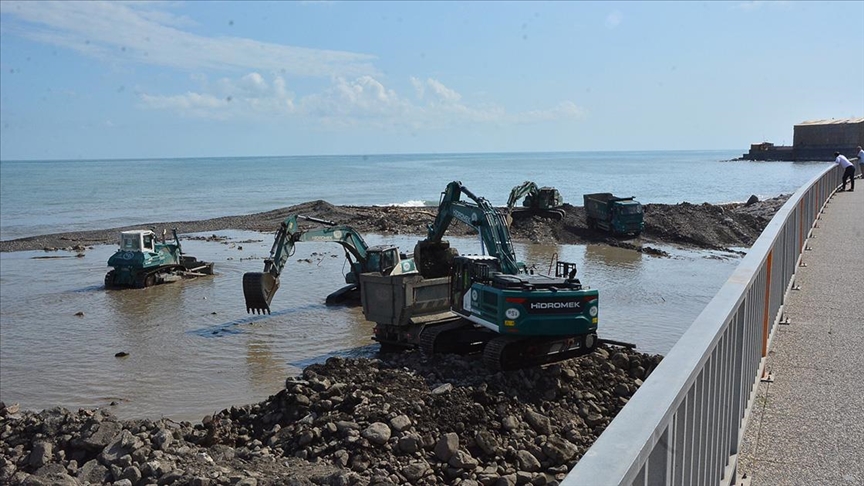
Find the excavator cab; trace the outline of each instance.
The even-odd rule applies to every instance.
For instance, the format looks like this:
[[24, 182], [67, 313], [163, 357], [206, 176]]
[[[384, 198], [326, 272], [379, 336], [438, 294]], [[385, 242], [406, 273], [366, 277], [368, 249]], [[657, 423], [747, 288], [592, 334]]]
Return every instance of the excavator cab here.
[[384, 246], [380, 245], [371, 247], [367, 251], [367, 266], [366, 271], [375, 271], [387, 274], [396, 267], [400, 260], [398, 248], [391, 246]]

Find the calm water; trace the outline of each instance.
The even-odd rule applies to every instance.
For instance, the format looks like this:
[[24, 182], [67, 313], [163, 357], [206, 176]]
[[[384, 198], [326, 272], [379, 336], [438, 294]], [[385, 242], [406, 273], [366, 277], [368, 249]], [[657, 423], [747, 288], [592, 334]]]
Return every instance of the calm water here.
[[741, 153], [731, 151], [679, 152], [614, 152], [528, 154], [413, 155], [305, 157], [174, 159], [122, 161], [92, 161], [0, 162], [0, 239], [12, 239], [31, 235], [115, 227], [149, 222], [194, 220], [271, 210], [320, 198], [336, 205], [437, 204], [440, 193], [451, 180], [461, 180], [470, 190], [497, 205], [505, 205], [511, 188], [525, 180], [559, 188], [566, 202], [582, 206], [582, 193], [605, 192], [637, 197], [642, 202], [657, 203], [745, 201], [752, 193], [765, 198], [793, 192], [818, 172], [825, 163], [762, 162], [728, 161]]
[[[223, 230], [227, 243], [185, 240], [185, 252], [216, 264], [217, 275], [143, 290], [107, 291], [101, 286], [113, 245], [95, 247], [80, 258], [68, 253], [22, 252], [0, 254], [0, 400], [36, 409], [59, 405], [71, 408], [111, 406], [120, 417], [166, 416], [190, 421], [232, 405], [256, 402], [278, 391], [286, 378], [308, 364], [334, 354], [372, 356], [378, 347], [370, 340], [372, 324], [365, 321], [359, 308], [326, 308], [323, 297], [342, 285], [345, 261], [338, 244], [302, 243], [288, 265], [270, 317], [246, 315], [241, 286], [242, 273], [261, 270], [273, 235]], [[321, 198], [337, 204], [434, 203], [449, 180], [460, 179], [474, 192], [502, 205], [512, 186], [526, 179], [559, 188], [569, 202], [580, 205], [582, 192], [608, 191], [636, 196], [644, 202], [720, 202], [744, 199], [751, 194], [770, 196], [792, 192], [821, 169], [822, 164], [721, 162], [737, 153], [677, 152], [665, 154], [558, 154], [288, 158], [149, 161], [2, 162], [2, 235], [4, 239], [41, 233], [248, 213]], [[517, 257], [545, 271], [553, 255], [578, 263], [582, 282], [601, 291], [600, 337], [634, 342], [645, 352], [666, 353], [740, 262], [736, 256], [663, 247], [673, 258], [656, 258], [627, 250], [590, 245], [516, 245]], [[152, 171], [163, 179], [142, 192], [128, 189], [129, 176]], [[418, 237], [366, 235], [369, 244], [391, 243], [410, 250]], [[480, 251], [474, 238], [450, 240], [463, 254]], [[114, 357], [121, 350], [129, 357]]]

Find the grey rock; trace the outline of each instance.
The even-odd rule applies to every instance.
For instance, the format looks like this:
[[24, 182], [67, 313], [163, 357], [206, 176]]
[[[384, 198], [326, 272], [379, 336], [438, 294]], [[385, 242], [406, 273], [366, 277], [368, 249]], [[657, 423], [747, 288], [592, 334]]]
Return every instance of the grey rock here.
[[102, 451], [99, 456], [100, 462], [105, 465], [109, 465], [119, 461], [121, 457], [130, 454], [144, 445], [143, 441], [138, 437], [133, 435], [127, 430], [122, 430]]
[[473, 469], [477, 467], [479, 463], [476, 459], [471, 456], [467, 451], [457, 450], [450, 458], [447, 464], [454, 468], [463, 469]]
[[422, 446], [422, 440], [420, 436], [415, 434], [411, 434], [400, 438], [398, 442], [398, 447], [401, 452], [408, 454], [412, 454], [420, 450]]
[[360, 431], [360, 427], [357, 423], [353, 422], [344, 421], [336, 422], [337, 429], [340, 435], [344, 437], [348, 435], [349, 431], [354, 430]]
[[459, 448], [459, 439], [457, 434], [451, 432], [441, 436], [435, 446], [434, 451], [437, 458], [443, 461], [449, 461], [449, 460]]
[[160, 429], [152, 438], [153, 445], [158, 449], [165, 451], [171, 444], [173, 440], [173, 436], [170, 431], [164, 429]]
[[395, 417], [390, 420], [390, 425], [392, 429], [398, 432], [402, 432], [408, 428], [412, 425], [411, 421], [409, 417], [405, 415], [400, 415]]
[[550, 458], [557, 463], [563, 463], [569, 460], [577, 454], [578, 449], [575, 445], [563, 438], [558, 436], [552, 436], [542, 445], [543, 452]]
[[604, 417], [598, 413], [590, 413], [585, 417], [585, 421], [589, 426], [593, 427], [600, 424], [604, 421]]
[[373, 443], [377, 445], [382, 445], [387, 443], [391, 436], [391, 431], [389, 426], [381, 422], [374, 422], [361, 432], [361, 436]]
[[534, 455], [529, 452], [525, 450], [520, 450], [516, 453], [519, 470], [524, 471], [531, 472], [535, 472], [539, 471], [541, 467], [540, 463]]
[[113, 485], [111, 486], [134, 486], [132, 482], [128, 479], [120, 479], [111, 484]]
[[500, 446], [498, 441], [494, 435], [487, 430], [479, 430], [475, 436], [475, 441], [484, 453], [490, 456], [494, 456], [498, 454]]
[[95, 431], [88, 437], [84, 438], [83, 444], [90, 450], [97, 451], [104, 449], [109, 444], [110, 444], [123, 428], [121, 423], [110, 421], [100, 423]]
[[445, 383], [433, 389], [431, 392], [432, 395], [440, 395], [448, 393], [452, 391], [453, 389], [453, 385], [449, 383]]
[[538, 434], [549, 436], [552, 432], [550, 419], [544, 415], [528, 410], [526, 413], [525, 419]]
[[30, 454], [29, 461], [30, 466], [37, 469], [50, 462], [53, 455], [53, 445], [51, 442], [43, 440], [39, 440], [34, 443]]
[[109, 470], [95, 459], [92, 459], [80, 467], [77, 472], [76, 476], [78, 480], [84, 483], [103, 484], [109, 480]]
[[506, 417], [502, 421], [502, 425], [505, 430], [510, 431], [515, 430], [519, 428], [519, 422], [517, 418], [511, 415]]
[[425, 476], [431, 473], [431, 469], [427, 461], [413, 461], [399, 471], [407, 479], [413, 483]]
[[120, 478], [130, 480], [133, 484], [137, 484], [142, 478], [142, 474], [140, 470], [137, 466], [131, 465], [133, 466], [126, 467], [122, 472]]

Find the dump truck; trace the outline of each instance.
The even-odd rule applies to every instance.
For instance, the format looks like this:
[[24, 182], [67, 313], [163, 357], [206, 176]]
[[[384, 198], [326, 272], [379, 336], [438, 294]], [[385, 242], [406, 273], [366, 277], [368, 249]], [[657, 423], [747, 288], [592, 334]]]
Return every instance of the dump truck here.
[[162, 232], [161, 243], [153, 230], [141, 230], [121, 231], [119, 249], [108, 259], [108, 266], [113, 267], [105, 276], [104, 283], [106, 288], [143, 288], [175, 281], [185, 277], [195, 277], [213, 274], [214, 263], [199, 261], [194, 257], [183, 254], [180, 242], [175, 229], [172, 229], [174, 242], [166, 242], [165, 238], [166, 230]]
[[[484, 364], [492, 370], [512, 369], [566, 359], [589, 352], [597, 345], [598, 290], [583, 287], [576, 275], [575, 264], [557, 261], [555, 276], [535, 274], [516, 258], [507, 226], [502, 215], [485, 199], [476, 196], [455, 180], [443, 192], [436, 219], [429, 227], [428, 236], [415, 246], [414, 260], [420, 275], [400, 276], [385, 276], [378, 274], [361, 274], [361, 299], [366, 319], [376, 323], [374, 337], [384, 347], [403, 346], [419, 347], [425, 354], [482, 352]], [[481, 255], [461, 255], [441, 238], [455, 219], [479, 231], [483, 249]], [[470, 201], [460, 200], [464, 194]]]
[[632, 197], [617, 197], [609, 193], [583, 194], [584, 205], [586, 212], [588, 227], [592, 229], [602, 229], [616, 235], [633, 235], [638, 237], [644, 228], [643, 208], [641, 204]]

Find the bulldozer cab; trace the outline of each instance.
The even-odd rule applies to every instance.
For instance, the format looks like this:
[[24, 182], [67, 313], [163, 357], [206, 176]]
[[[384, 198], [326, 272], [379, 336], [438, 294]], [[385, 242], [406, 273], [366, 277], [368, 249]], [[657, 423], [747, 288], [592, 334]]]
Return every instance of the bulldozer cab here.
[[155, 252], [156, 235], [151, 231], [147, 230], [136, 230], [134, 231], [127, 231], [121, 232], [121, 237], [120, 246], [122, 251], [144, 251]]

